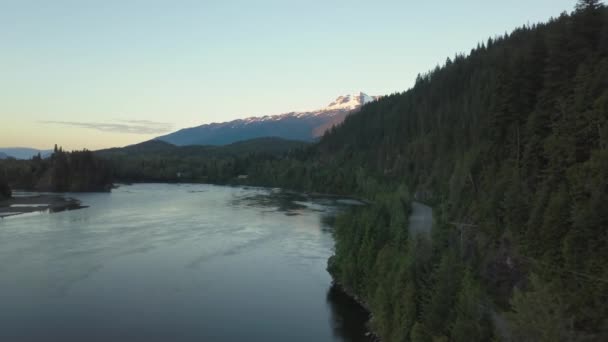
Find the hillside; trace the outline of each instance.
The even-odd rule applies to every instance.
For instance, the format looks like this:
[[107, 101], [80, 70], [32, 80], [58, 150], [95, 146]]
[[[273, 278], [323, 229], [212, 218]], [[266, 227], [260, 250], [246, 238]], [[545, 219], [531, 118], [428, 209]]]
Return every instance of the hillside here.
[[[608, 200], [608, 27], [608, 10], [596, 1], [581, 1], [575, 12], [552, 19], [548, 23], [522, 27], [478, 45], [469, 54], [447, 59], [446, 64], [418, 77], [414, 88], [369, 104], [327, 134], [308, 153], [252, 167], [250, 182], [305, 190], [357, 194], [373, 199], [374, 205], [343, 216], [336, 222], [336, 254], [328, 265], [335, 280], [366, 303], [373, 313], [372, 327], [385, 341], [424, 341], [432, 339], [462, 341], [487, 340], [497, 335], [492, 326], [507, 319], [513, 339], [520, 341], [608, 340], [608, 297], [608, 216], [604, 207]], [[435, 206], [435, 223], [431, 242], [406, 236], [405, 215], [411, 195]]]
[[137, 144], [127, 146], [120, 148], [113, 148], [95, 151], [96, 154], [106, 157], [121, 156], [134, 156], [151, 155], [159, 157], [165, 155], [189, 157], [209, 156], [213, 155], [220, 156], [231, 156], [248, 155], [254, 153], [274, 155], [280, 155], [291, 150], [302, 148], [308, 145], [306, 142], [284, 139], [275, 137], [265, 137], [241, 141], [222, 146], [201, 146], [197, 145], [177, 146], [170, 143], [158, 140], [152, 140]]
[[140, 182], [144, 181], [189, 182], [207, 182], [224, 183], [232, 181], [238, 176], [248, 173], [245, 167], [254, 160], [261, 163], [266, 160], [279, 158], [287, 153], [301, 149], [307, 146], [307, 142], [289, 140], [273, 137], [266, 137], [237, 142], [223, 146], [176, 146], [163, 141], [153, 140], [120, 148], [114, 148], [96, 151], [96, 155], [109, 162], [112, 168], [116, 180]]
[[356, 94], [340, 96], [326, 107], [318, 110], [305, 112], [292, 112], [280, 115], [252, 117], [220, 123], [212, 123], [190, 128], [186, 128], [170, 134], [155, 139], [181, 146], [188, 145], [224, 145], [239, 141], [263, 137], [277, 137], [290, 140], [296, 140], [312, 142], [321, 136], [333, 126], [340, 123], [351, 113], [359, 109], [362, 105], [373, 101], [376, 97], [371, 97], [361, 92]]

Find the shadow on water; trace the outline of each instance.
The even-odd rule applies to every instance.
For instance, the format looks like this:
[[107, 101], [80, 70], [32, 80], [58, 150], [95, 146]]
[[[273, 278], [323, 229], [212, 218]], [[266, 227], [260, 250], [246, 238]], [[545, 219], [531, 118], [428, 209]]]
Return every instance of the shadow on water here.
[[355, 206], [364, 205], [366, 204], [358, 200], [327, 195], [313, 195], [295, 192], [287, 190], [277, 189], [268, 192], [249, 195], [242, 197], [235, 197], [230, 203], [235, 206], [246, 206], [262, 208], [275, 208], [276, 211], [283, 212], [289, 216], [299, 215], [302, 210], [321, 212], [333, 211], [336, 209], [344, 209]]
[[260, 194], [233, 199], [232, 204], [235, 205], [242, 205], [256, 207], [275, 207], [277, 211], [284, 212], [289, 216], [298, 215], [298, 210], [306, 209], [307, 207], [299, 202], [299, 201], [303, 202], [309, 200], [306, 196], [296, 193], [285, 191], [274, 192], [274, 191], [268, 194]]
[[64, 205], [51, 207], [47, 210], [51, 213], [59, 213], [59, 212], [75, 210], [87, 208], [90, 206], [84, 205], [77, 201], [69, 201]]
[[[320, 228], [322, 232], [330, 234], [333, 232], [337, 214], [341, 211], [351, 207], [365, 204], [359, 201], [337, 197], [314, 196], [283, 190], [274, 190], [267, 193], [262, 193], [234, 198], [231, 203], [236, 206], [248, 206], [262, 208], [272, 208], [289, 216], [300, 215], [304, 209], [319, 212], [320, 216]], [[330, 313], [329, 322], [332, 333], [336, 341], [353, 342], [374, 342], [373, 336], [368, 335], [367, 323], [370, 317], [368, 312], [358, 303], [343, 291], [339, 286], [332, 284], [326, 293], [326, 303]]]
[[1, 218], [23, 214], [46, 213], [56, 213], [86, 208], [89, 206], [82, 205], [80, 201], [74, 198], [64, 197], [64, 195], [50, 194], [44, 194], [16, 193], [14, 197], [6, 200], [0, 201], [0, 218]]
[[353, 299], [341, 290], [338, 285], [333, 284], [328, 290], [326, 300], [331, 312], [330, 322], [334, 336], [339, 338], [344, 341], [353, 342], [371, 342], [374, 340], [368, 335], [367, 323], [369, 319], [369, 313]]
[[331, 213], [330, 214], [322, 215], [320, 217], [320, 222], [321, 230], [326, 233], [333, 233], [333, 227], [335, 226], [336, 216], [335, 214]]

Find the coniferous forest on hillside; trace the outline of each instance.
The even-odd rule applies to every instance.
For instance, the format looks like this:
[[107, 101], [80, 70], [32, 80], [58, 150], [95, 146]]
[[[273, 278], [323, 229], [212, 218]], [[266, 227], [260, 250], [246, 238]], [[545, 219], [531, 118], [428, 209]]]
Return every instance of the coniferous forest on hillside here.
[[[330, 260], [329, 269], [339, 283], [367, 303], [373, 314], [372, 325], [383, 341], [409, 341], [449, 340], [460, 341], [499, 339], [503, 318], [511, 327], [505, 332], [518, 341], [608, 340], [608, 155], [608, 10], [596, 1], [581, 1], [574, 12], [537, 25], [518, 28], [508, 35], [493, 38], [473, 49], [467, 56], [459, 54], [431, 72], [419, 76], [414, 87], [405, 93], [391, 95], [368, 105], [326, 135], [319, 143], [297, 157], [251, 167], [251, 174], [262, 183], [305, 190], [361, 195], [371, 199], [373, 204], [338, 218], [336, 230], [336, 255]], [[407, 204], [413, 193], [420, 200], [434, 205], [436, 220], [430, 241], [405, 235]]]
[[[516, 341], [608, 341], [608, 9], [597, 0], [580, 0], [572, 13], [565, 13], [544, 23], [521, 27], [508, 34], [489, 39], [465, 54], [458, 54], [430, 72], [419, 75], [414, 86], [406, 92], [386, 96], [363, 107], [310, 146], [289, 145], [289, 150], [269, 153], [204, 152], [198, 160], [172, 151], [159, 153], [125, 150], [66, 155], [56, 152], [50, 160], [2, 161], [8, 183], [15, 187], [21, 184], [54, 184], [55, 190], [78, 188], [60, 176], [63, 165], [74, 165], [82, 182], [106, 183], [110, 178], [134, 181], [173, 181], [186, 180], [281, 187], [301, 191], [365, 197], [371, 204], [344, 212], [336, 219], [334, 235], [336, 240], [335, 254], [327, 263], [334, 280], [372, 312], [371, 328], [384, 341], [483, 341], [509, 339]], [[433, 206], [434, 223], [430, 236], [408, 234], [407, 225], [413, 199]], [[30, 168], [31, 179], [11, 170], [11, 165]], [[104, 170], [99, 179], [88, 165], [97, 165], [94, 170]]]

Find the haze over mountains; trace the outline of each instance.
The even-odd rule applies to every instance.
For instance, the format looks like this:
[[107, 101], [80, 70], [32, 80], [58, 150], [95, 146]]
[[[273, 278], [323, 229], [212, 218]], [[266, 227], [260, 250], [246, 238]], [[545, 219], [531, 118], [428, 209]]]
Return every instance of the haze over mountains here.
[[373, 101], [380, 96], [370, 96], [362, 92], [340, 96], [327, 106], [317, 110], [301, 112], [290, 112], [278, 115], [269, 115], [235, 120], [227, 122], [206, 124], [195, 127], [182, 129], [176, 132], [155, 138], [179, 146], [190, 145], [225, 145], [239, 141], [263, 137], [277, 137], [285, 139], [307, 141], [314, 141], [333, 126], [342, 123], [347, 115], [359, 109], [363, 105]]
[[32, 148], [22, 147], [8, 147], [6, 148], [0, 148], [0, 159], [3, 159], [11, 157], [18, 159], [30, 159], [39, 153], [43, 157], [49, 156], [52, 152], [52, 150], [40, 150]]

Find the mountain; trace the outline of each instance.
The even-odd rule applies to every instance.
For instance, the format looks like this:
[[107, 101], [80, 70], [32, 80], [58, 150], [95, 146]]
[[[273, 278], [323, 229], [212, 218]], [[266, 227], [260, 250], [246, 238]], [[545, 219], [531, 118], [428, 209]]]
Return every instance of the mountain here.
[[120, 147], [104, 149], [95, 151], [95, 154], [101, 155], [122, 154], [135, 154], [139, 153], [146, 154], [155, 154], [168, 153], [173, 152], [176, 148], [176, 146], [170, 143], [158, 140], [150, 140], [141, 143], [130, 145], [124, 147]]
[[40, 150], [31, 148], [23, 147], [10, 147], [6, 148], [0, 148], [0, 159], [2, 159], [2, 153], [8, 157], [13, 157], [17, 159], [30, 159], [34, 156], [40, 153], [43, 158], [49, 156], [52, 152], [52, 150]]
[[322, 135], [333, 126], [342, 123], [347, 115], [357, 110], [365, 104], [373, 101], [379, 97], [360, 92], [355, 94], [340, 96], [326, 107], [314, 111], [298, 112], [291, 112], [283, 114], [270, 116], [252, 117], [220, 123], [213, 123], [185, 129], [156, 138], [156, 140], [162, 140], [178, 146], [191, 145], [225, 145], [238, 141], [262, 137], [276, 137], [293, 140], [314, 141]]
[[0, 159], [6, 159], [10, 157], [10, 156], [2, 152], [0, 152]]

